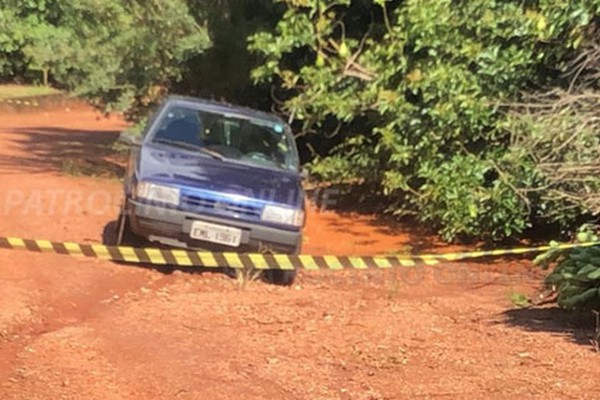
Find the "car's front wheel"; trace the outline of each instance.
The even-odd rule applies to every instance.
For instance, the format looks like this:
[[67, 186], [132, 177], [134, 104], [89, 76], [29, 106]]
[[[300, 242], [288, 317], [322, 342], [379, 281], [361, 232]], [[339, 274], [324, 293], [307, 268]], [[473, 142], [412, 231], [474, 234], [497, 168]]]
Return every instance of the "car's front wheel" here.
[[122, 209], [117, 220], [111, 223], [106, 226], [103, 235], [103, 244], [111, 246], [124, 246], [136, 244], [136, 237], [131, 230], [130, 226], [130, 222], [126, 212]]
[[294, 282], [297, 274], [297, 270], [269, 270], [267, 273], [267, 277], [268, 281], [276, 285], [285, 286], [291, 286]]
[[129, 218], [122, 212], [121, 212], [117, 221], [117, 228], [116, 245], [120, 246], [123, 245], [129, 244], [132, 234], [130, 230], [129, 222]]
[[[273, 284], [283, 286], [291, 286], [294, 282], [296, 278], [297, 274], [297, 269], [290, 270], [271, 269], [265, 272], [265, 277], [267, 281]], [[294, 256], [300, 254], [300, 247], [294, 249], [287, 253]]]

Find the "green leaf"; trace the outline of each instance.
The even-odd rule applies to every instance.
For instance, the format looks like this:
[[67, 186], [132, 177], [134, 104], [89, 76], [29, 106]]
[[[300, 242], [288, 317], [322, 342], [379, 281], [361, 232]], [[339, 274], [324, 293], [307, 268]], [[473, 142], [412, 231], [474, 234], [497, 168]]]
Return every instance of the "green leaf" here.
[[593, 280], [600, 279], [600, 266], [597, 266], [595, 270], [596, 271], [589, 272], [587, 276], [588, 279]]

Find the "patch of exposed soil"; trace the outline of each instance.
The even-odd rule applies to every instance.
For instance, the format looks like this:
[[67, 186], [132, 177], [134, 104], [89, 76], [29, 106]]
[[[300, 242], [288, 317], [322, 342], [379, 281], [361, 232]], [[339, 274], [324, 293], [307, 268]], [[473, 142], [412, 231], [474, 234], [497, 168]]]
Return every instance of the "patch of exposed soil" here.
[[[153, 269], [50, 255], [0, 251], [0, 399], [272, 399], [329, 399], [564, 398], [596, 398], [598, 356], [589, 344], [592, 331], [571, 321], [563, 312], [549, 308], [516, 311], [510, 303], [510, 293], [534, 293], [542, 274], [527, 260], [503, 259], [481, 263], [463, 263], [382, 271], [300, 272], [297, 284], [290, 288], [274, 287], [261, 282], [250, 282], [242, 288], [236, 280], [219, 273], [163, 273]], [[57, 108], [21, 114], [5, 114], [0, 120], [0, 235], [98, 243], [104, 226], [116, 216], [120, 193], [119, 180], [66, 175], [60, 172], [65, 159], [110, 162], [110, 151], [102, 153], [125, 125], [117, 116], [107, 119], [87, 108], [71, 109]], [[304, 252], [315, 254], [372, 254], [389, 252], [458, 250], [444, 246], [437, 239], [415, 234], [410, 226], [384, 227], [371, 217], [312, 210], [309, 214]]]

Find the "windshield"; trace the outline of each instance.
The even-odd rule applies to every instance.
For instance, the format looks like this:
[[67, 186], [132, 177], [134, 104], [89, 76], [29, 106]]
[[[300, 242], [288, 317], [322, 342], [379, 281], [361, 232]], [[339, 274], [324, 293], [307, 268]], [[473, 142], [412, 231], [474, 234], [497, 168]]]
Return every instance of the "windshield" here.
[[150, 142], [186, 149], [224, 160], [230, 160], [263, 167], [293, 170], [298, 170], [298, 159], [292, 135], [285, 128], [282, 124], [267, 120], [247, 118], [243, 116], [227, 115], [214, 113], [178, 105], [170, 107], [162, 114], [161, 118], [157, 123], [157, 128]]

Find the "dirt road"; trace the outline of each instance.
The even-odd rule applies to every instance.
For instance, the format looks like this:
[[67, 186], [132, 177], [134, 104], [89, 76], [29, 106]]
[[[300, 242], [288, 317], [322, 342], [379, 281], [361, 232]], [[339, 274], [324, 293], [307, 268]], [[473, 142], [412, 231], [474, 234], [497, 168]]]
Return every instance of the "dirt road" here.
[[[244, 285], [220, 273], [195, 274], [178, 271], [170, 274], [146, 268], [56, 256], [0, 251], [0, 399], [354, 399], [541, 398], [593, 398], [597, 397], [599, 356], [590, 347], [591, 331], [574, 326], [560, 311], [552, 309], [514, 310], [510, 300], [511, 293], [533, 293], [542, 276], [528, 261], [500, 260], [485, 264], [455, 264], [438, 267], [361, 272], [302, 272], [294, 288], [281, 288], [254, 281]], [[0, 235], [98, 243], [105, 225], [115, 218], [121, 184], [111, 175], [120, 171], [108, 146], [124, 125], [118, 118], [104, 119], [85, 107], [0, 116]], [[412, 248], [444, 251], [437, 241], [414, 233], [409, 227], [389, 228], [368, 217], [311, 211], [308, 219], [306, 253], [378, 253]], [[101, 178], [71, 176], [88, 169], [103, 172]]]

